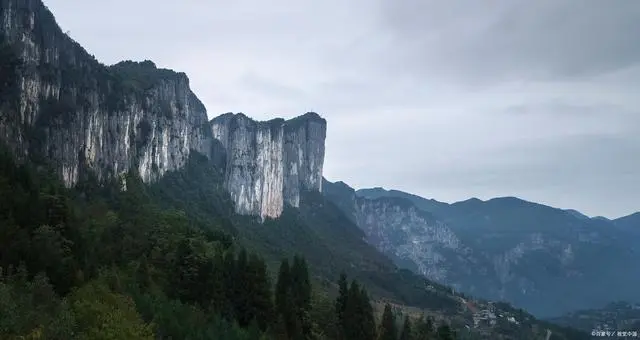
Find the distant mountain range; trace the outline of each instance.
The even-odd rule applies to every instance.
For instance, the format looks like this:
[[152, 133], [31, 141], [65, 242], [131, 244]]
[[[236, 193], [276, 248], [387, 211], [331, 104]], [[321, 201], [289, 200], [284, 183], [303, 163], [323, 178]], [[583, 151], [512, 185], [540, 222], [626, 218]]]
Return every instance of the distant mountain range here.
[[574, 310], [601, 307], [613, 301], [640, 301], [640, 291], [636, 287], [640, 280], [640, 270], [628, 264], [640, 261], [640, 213], [612, 220], [601, 217], [591, 218], [575, 210], [566, 210], [526, 201], [515, 197], [502, 197], [484, 201], [476, 198], [450, 204], [400, 191], [377, 188], [356, 190], [341, 182], [333, 183], [326, 181], [323, 186], [325, 195], [344, 210], [367, 235], [368, 241], [395, 260], [397, 264], [419, 272], [435, 281], [455, 287], [461, 291], [489, 299], [508, 301], [541, 317], [558, 316]]
[[[68, 339], [82, 327], [76, 307], [95, 309], [97, 324], [86, 335], [105, 328], [101, 315], [119, 314], [127, 319], [153, 320], [153, 332], [164, 338], [215, 338], [226, 329], [212, 317], [221, 314], [236, 316], [232, 332], [254, 319], [249, 314], [270, 310], [271, 292], [282, 261], [301, 254], [308, 265], [300, 264], [300, 279], [308, 275], [315, 306], [299, 314], [313, 322], [307, 330], [336, 333], [334, 295], [341, 272], [360, 283], [351, 283], [349, 295], [383, 307], [388, 303], [417, 317], [428, 316], [468, 339], [538, 339], [551, 334], [558, 339], [584, 339], [587, 334], [551, 324], [504, 303], [497, 303], [464, 295], [393, 263], [403, 261], [417, 270], [439, 268], [423, 261], [426, 254], [403, 239], [420, 234], [419, 224], [395, 223], [392, 212], [382, 224], [367, 221], [378, 201], [362, 198], [346, 185], [336, 185], [334, 190], [345, 194], [322, 196], [326, 121], [312, 111], [290, 120], [276, 119], [260, 123], [242, 114], [227, 113], [209, 121], [206, 108], [192, 91], [186, 74], [159, 68], [151, 61], [125, 61], [109, 66], [103, 65], [61, 30], [42, 0], [0, 0], [0, 225], [1, 273], [10, 273], [1, 285], [3, 309], [21, 313], [0, 313], [1, 338], [22, 338], [25, 334]], [[413, 210], [412, 220], [434, 226], [432, 237], [456, 251], [462, 243], [440, 219], [405, 199], [390, 197], [392, 208]], [[368, 307], [348, 297], [347, 310], [355, 310], [354, 316], [368, 314]], [[104, 310], [93, 292], [104, 289], [114, 306]], [[131, 339], [136, 323], [113, 331], [113, 337]], [[454, 282], [449, 271], [430, 276]], [[405, 244], [407, 253], [393, 253], [394, 247]], [[397, 226], [415, 227], [406, 233], [394, 231]], [[78, 291], [83, 291], [80, 300], [66, 300]], [[461, 264], [477, 255], [470, 253], [461, 257]], [[261, 338], [252, 327], [250, 339]], [[33, 277], [34, 286], [21, 281]], [[370, 230], [381, 231], [376, 239]]]
[[640, 212], [636, 212], [636, 213], [623, 217], [613, 220], [613, 224], [614, 224], [622, 230], [640, 235], [640, 229], [639, 231], [640, 221]]
[[594, 309], [581, 310], [569, 313], [561, 317], [549, 319], [553, 322], [589, 332], [595, 330], [635, 331], [640, 334], [640, 304], [635, 303], [615, 302], [607, 305], [602, 308]]

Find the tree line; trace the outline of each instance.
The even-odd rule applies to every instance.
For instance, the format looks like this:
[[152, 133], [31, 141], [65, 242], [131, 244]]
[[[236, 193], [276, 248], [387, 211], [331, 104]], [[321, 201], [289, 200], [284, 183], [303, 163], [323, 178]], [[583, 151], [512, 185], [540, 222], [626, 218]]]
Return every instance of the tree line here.
[[378, 339], [452, 339], [451, 331], [443, 324], [438, 326], [430, 319], [397, 319], [388, 305], [380, 321], [376, 322], [373, 305], [364, 286], [355, 280], [348, 282], [344, 273], [336, 282], [337, 297], [330, 297], [330, 293], [313, 285], [306, 260], [300, 256], [282, 259], [275, 278], [271, 277], [267, 264], [261, 256], [239, 246], [214, 223], [191, 218], [182, 211], [159, 206], [138, 177], [128, 176], [126, 192], [109, 185], [99, 185], [92, 179], [80, 183], [75, 190], [66, 189], [51, 172], [24, 165], [17, 165], [9, 153], [2, 151], [0, 155], [0, 339], [291, 339], [373, 340]]

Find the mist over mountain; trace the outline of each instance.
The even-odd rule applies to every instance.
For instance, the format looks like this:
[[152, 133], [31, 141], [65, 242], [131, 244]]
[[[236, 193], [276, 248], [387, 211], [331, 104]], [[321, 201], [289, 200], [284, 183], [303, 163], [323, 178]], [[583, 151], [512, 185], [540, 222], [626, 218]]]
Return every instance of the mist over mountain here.
[[[640, 301], [640, 296], [634, 286], [640, 279], [640, 271], [627, 266], [640, 260], [640, 250], [637, 239], [640, 222], [638, 213], [614, 220], [591, 218], [575, 210], [559, 209], [513, 197], [496, 198], [485, 201], [475, 198], [449, 204], [399, 191], [377, 188], [354, 190], [342, 182], [336, 190], [337, 185], [326, 181], [324, 194], [345, 210], [367, 234], [369, 242], [394, 258], [398, 264], [417, 271], [435, 281], [455, 287], [463, 292], [487, 298], [508, 301], [541, 317], [558, 316], [577, 309], [599, 308], [613, 301]], [[624, 279], [610, 279], [624, 272]]]
[[[323, 178], [328, 121], [313, 111], [291, 119], [255, 120], [242, 113], [226, 113], [209, 120], [206, 108], [192, 91], [187, 74], [157, 67], [153, 61], [123, 61], [107, 67], [61, 30], [53, 16], [40, 0], [0, 0], [0, 143], [2, 147], [0, 236], [1, 264], [10, 274], [0, 282], [5, 310], [45, 310], [39, 319], [9, 319], [12, 337], [39, 333], [72, 335], [90, 321], [83, 306], [103, 303], [89, 298], [99, 296], [118, 305], [140, 334], [151, 332], [182, 338], [193, 328], [211, 337], [211, 326], [234, 330], [248, 338], [268, 335], [279, 326], [277, 319], [252, 326], [251, 319], [274, 312], [274, 281], [286, 282], [282, 261], [295, 256], [296, 272], [313, 286], [313, 300], [297, 314], [318, 339], [331, 339], [335, 328], [334, 297], [341, 295], [337, 282], [341, 272], [358, 281], [351, 295], [367, 302], [356, 309], [372, 315], [387, 303], [398, 309], [397, 318], [430, 316], [437, 325], [474, 339], [584, 338], [585, 334], [537, 320], [580, 310], [583, 315], [612, 315], [595, 311], [615, 301], [639, 302], [640, 271], [629, 265], [640, 261], [640, 212], [616, 219], [590, 217], [574, 209], [560, 209], [508, 196], [484, 200], [473, 198], [450, 204], [400, 191], [377, 188], [356, 190], [343, 182], [332, 183]], [[553, 320], [586, 330], [571, 314]], [[46, 291], [46, 309], [33, 297]], [[246, 283], [246, 292], [233, 289], [231, 283]], [[170, 321], [180, 313], [179, 328]], [[241, 298], [247, 291], [254, 299], [250, 301]]]

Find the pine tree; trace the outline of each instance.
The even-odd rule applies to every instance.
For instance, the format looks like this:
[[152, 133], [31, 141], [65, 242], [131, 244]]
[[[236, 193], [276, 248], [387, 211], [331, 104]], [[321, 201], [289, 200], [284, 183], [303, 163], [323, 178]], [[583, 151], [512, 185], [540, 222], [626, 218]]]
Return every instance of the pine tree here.
[[449, 325], [445, 324], [443, 324], [438, 327], [437, 332], [437, 336], [439, 340], [454, 340], [454, 335]]
[[175, 255], [175, 266], [173, 275], [171, 278], [174, 289], [173, 296], [188, 302], [196, 301], [200, 293], [197, 288], [197, 284], [199, 280], [198, 273], [199, 267], [198, 269], [197, 257], [187, 239], [181, 241]]
[[433, 318], [433, 317], [430, 316], [426, 318], [425, 329], [428, 333], [434, 333], [435, 331], [435, 322]]
[[395, 317], [392, 311], [390, 304], [386, 303], [384, 309], [382, 317], [380, 326], [380, 330], [378, 338], [380, 340], [397, 340], [397, 336], [398, 332], [397, 330]]
[[290, 334], [293, 327], [292, 316], [292, 302], [290, 298], [290, 290], [291, 274], [288, 259], [283, 259], [280, 266], [275, 292], [275, 305], [276, 313], [286, 334]]
[[307, 263], [305, 259], [298, 256], [294, 256], [293, 263], [291, 270], [291, 294], [293, 301], [293, 306], [296, 325], [296, 338], [307, 339], [311, 336], [312, 328], [312, 323], [309, 316], [310, 315], [311, 301], [311, 287]]
[[229, 251], [224, 255], [223, 270], [223, 281], [224, 301], [221, 310], [222, 315], [225, 320], [229, 321], [233, 320], [235, 316], [234, 311], [236, 276], [236, 269], [235, 267], [236, 263], [235, 258], [233, 251]]
[[360, 310], [360, 288], [358, 282], [353, 279], [349, 288], [343, 317], [344, 333], [345, 339], [356, 340], [363, 339], [361, 338], [363, 330], [361, 329], [362, 325], [361, 319], [362, 313]]
[[368, 293], [363, 285], [360, 291], [360, 301], [362, 317], [362, 327], [364, 331], [362, 340], [376, 339], [376, 324], [372, 305], [369, 298]]
[[335, 305], [335, 309], [336, 317], [339, 328], [338, 333], [340, 338], [344, 338], [347, 327], [345, 320], [345, 313], [347, 304], [347, 300], [349, 292], [348, 281], [345, 273], [343, 272], [340, 276], [338, 283], [339, 289], [339, 294], [336, 300]]
[[405, 316], [404, 322], [400, 335], [399, 340], [410, 340], [413, 338], [411, 322], [409, 316]]
[[288, 309], [288, 294], [290, 271], [289, 264], [287, 259], [283, 259], [280, 264], [278, 278], [276, 283], [275, 300], [276, 312], [282, 315], [287, 315]]
[[268, 274], [266, 265], [262, 259], [253, 253], [249, 259], [247, 271], [249, 290], [249, 298], [248, 304], [249, 312], [246, 319], [250, 322], [255, 321], [258, 328], [263, 331], [267, 329], [272, 320], [272, 314], [273, 308], [271, 292], [271, 285]]
[[311, 299], [311, 287], [307, 263], [304, 258], [295, 255], [290, 267], [287, 259], [282, 259], [277, 282], [275, 296], [276, 311], [286, 331], [288, 338], [293, 339], [307, 339], [311, 336], [312, 330], [312, 323], [310, 319]]
[[224, 257], [222, 252], [217, 252], [214, 257], [208, 260], [207, 266], [205, 266], [203, 275], [205, 283], [208, 288], [208, 292], [206, 297], [207, 309], [211, 312], [222, 314], [225, 304], [224, 273]]
[[433, 321], [431, 317], [427, 318], [423, 315], [421, 318], [416, 321], [414, 329], [415, 338], [419, 340], [426, 339], [432, 339], [434, 334]]
[[295, 303], [298, 308], [306, 311], [310, 308], [311, 298], [311, 288], [308, 267], [305, 259], [296, 255], [293, 260], [292, 273], [292, 288], [294, 291], [294, 295], [297, 300]]
[[242, 249], [239, 254], [236, 263], [235, 270], [234, 303], [234, 315], [241, 327], [247, 327], [251, 321], [250, 308], [249, 302], [251, 298], [250, 284], [250, 279], [248, 276], [249, 269], [248, 260], [248, 255], [246, 249]]
[[344, 327], [343, 332], [345, 339], [354, 340], [371, 340], [375, 339], [375, 321], [371, 304], [367, 293], [365, 289], [361, 287], [357, 281], [353, 280], [350, 285], [347, 297], [345, 310], [343, 316], [343, 323]]

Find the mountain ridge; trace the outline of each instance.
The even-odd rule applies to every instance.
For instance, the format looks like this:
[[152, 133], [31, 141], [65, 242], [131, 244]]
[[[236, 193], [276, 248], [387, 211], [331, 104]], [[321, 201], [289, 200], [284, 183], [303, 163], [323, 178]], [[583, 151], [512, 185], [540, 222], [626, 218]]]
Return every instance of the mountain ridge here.
[[[366, 188], [354, 189], [358, 195], [365, 197], [398, 196], [409, 198], [418, 206], [422, 205], [425, 207], [430, 206], [429, 204], [436, 206], [441, 205], [441, 206], [474, 202], [486, 202], [494, 200], [518, 200], [523, 202], [545, 206], [550, 208], [559, 209], [583, 218], [613, 221], [619, 220], [636, 215], [640, 219], [640, 211], [631, 213], [627, 215], [615, 218], [610, 218], [602, 216], [595, 216], [591, 217], [583, 213], [576, 209], [566, 208], [566, 209], [555, 207], [549, 204], [540, 203], [533, 200], [524, 199], [516, 196], [498, 196], [485, 199], [480, 199], [476, 197], [472, 197], [467, 199], [451, 202], [439, 201], [433, 198], [427, 198], [401, 190], [393, 189], [387, 189], [383, 187], [374, 187], [370, 188]], [[344, 181], [338, 181], [334, 183], [340, 182], [344, 183]]]
[[20, 159], [41, 160], [51, 164], [67, 186], [71, 187], [88, 176], [95, 176], [101, 181], [121, 178], [131, 169], [135, 169], [146, 184], [157, 181], [166, 173], [184, 167], [192, 150], [226, 164], [225, 186], [231, 192], [237, 212], [261, 217], [277, 217], [287, 205], [298, 206], [301, 190], [321, 190], [326, 122], [319, 114], [310, 112], [289, 120], [275, 119], [268, 122], [257, 122], [243, 114], [227, 114], [208, 120], [206, 108], [189, 87], [189, 80], [185, 73], [159, 68], [150, 60], [139, 62], [127, 60], [108, 66], [99, 62], [80, 45], [62, 32], [53, 15], [40, 0], [1, 0], [3, 51], [21, 61], [21, 70], [11, 76], [15, 78], [11, 90], [15, 95], [15, 106], [7, 102], [0, 106], [0, 137]]
[[145, 181], [153, 181], [167, 171], [182, 167], [191, 148], [206, 153], [207, 121], [206, 109], [190, 89], [186, 74], [165, 70], [160, 72], [151, 61], [138, 63], [126, 61], [110, 66], [100, 63], [79, 44], [62, 32], [53, 15], [40, 0], [3, 0], [1, 23], [3, 40], [11, 46], [23, 64], [16, 83], [18, 96], [16, 106], [3, 105], [0, 109], [10, 120], [0, 123], [0, 136], [19, 158], [38, 158], [50, 160], [68, 187], [76, 184], [89, 169], [102, 180], [119, 176], [134, 166]]
[[[299, 252], [309, 259], [321, 288], [335, 286], [336, 270], [350, 271], [367, 285], [376, 296], [419, 306], [439, 315], [439, 322], [449, 322], [461, 330], [472, 328], [486, 337], [515, 338], [524, 332], [533, 337], [550, 330], [562, 337], [562, 331], [506, 304], [494, 304], [476, 299], [474, 304], [508, 316], [494, 316], [489, 322], [476, 324], [477, 314], [464, 308], [471, 299], [395, 265], [387, 256], [364, 241], [359, 229], [339, 208], [321, 194], [326, 123], [318, 114], [310, 113], [290, 121], [273, 120], [265, 126], [243, 115], [229, 116], [229, 127], [220, 128], [218, 139], [206, 117], [206, 110], [188, 86], [186, 74], [161, 71], [151, 62], [122, 62], [111, 68], [100, 64], [80, 46], [62, 33], [51, 14], [40, 0], [0, 0], [1, 27], [26, 67], [18, 73], [17, 107], [8, 102], [0, 106], [0, 135], [13, 153], [23, 157], [23, 167], [2, 163], [2, 190], [11, 194], [11, 178], [21, 190], [19, 200], [13, 203], [24, 223], [11, 224], [11, 231], [21, 235], [21, 241], [32, 242], [30, 227], [47, 237], [55, 237], [57, 249], [43, 247], [43, 251], [103, 256], [107, 262], [83, 263], [83, 256], [71, 262], [80, 267], [58, 269], [55, 265], [64, 264], [67, 258], [38, 259], [68, 289], [85, 280], [81, 266], [88, 276], [101, 270], [92, 265], [109, 264], [110, 259], [130, 260], [129, 255], [137, 253], [133, 263], [118, 263], [122, 266], [134, 265], [133, 275], [151, 277], [157, 262], [170, 269], [166, 284], [178, 292], [166, 292], [192, 298], [189, 287], [203, 285], [194, 278], [222, 275], [210, 261], [211, 252], [222, 256], [222, 244], [236, 243], [258, 250], [273, 263]], [[292, 160], [294, 155], [303, 160], [286, 166], [296, 184], [280, 189], [280, 175], [268, 177], [269, 171], [279, 172], [284, 163], [278, 158]], [[236, 234], [229, 240], [203, 241], [190, 234], [210, 234], [209, 227]], [[113, 248], [106, 249], [81, 248], [64, 238], [91, 240], [84, 244], [97, 248], [105, 241]], [[108, 201], [116, 195], [115, 208], [105, 201], [91, 202], [89, 211], [83, 211], [88, 196]], [[69, 222], [59, 217], [68, 218], [66, 210], [76, 210], [84, 219]], [[37, 219], [28, 214], [29, 201], [37, 202]], [[165, 238], [172, 228], [182, 229], [180, 238]], [[110, 289], [123, 291], [121, 283], [117, 277]], [[144, 310], [148, 304], [140, 307], [151, 321], [155, 311]], [[273, 207], [271, 203], [289, 200], [291, 204]], [[54, 173], [45, 173], [43, 164], [52, 165]], [[51, 179], [51, 175], [59, 176], [64, 187]], [[127, 186], [110, 187], [111, 179]], [[16, 255], [24, 254], [19, 246], [13, 246]], [[73, 224], [72, 233], [65, 229], [66, 222]], [[227, 261], [230, 250], [223, 257], [214, 260]], [[135, 296], [136, 303], [143, 301], [147, 297]], [[248, 262], [263, 266], [251, 256]], [[40, 250], [35, 246], [25, 248], [32, 252]], [[254, 196], [243, 196], [246, 191], [253, 191]], [[167, 82], [164, 75], [177, 78]], [[164, 255], [163, 248], [175, 251]], [[419, 219], [427, 216], [415, 211]], [[253, 273], [263, 276], [261, 268]]]
[[614, 224], [622, 226], [626, 226], [637, 225], [640, 221], [640, 212], [636, 212], [628, 215], [611, 220]]
[[[617, 288], [607, 289], [610, 285], [598, 275], [598, 268], [605, 268], [610, 275], [624, 270], [624, 263], [640, 259], [640, 251], [633, 241], [636, 229], [599, 218], [590, 218], [570, 210], [556, 208], [512, 197], [500, 197], [487, 200], [473, 199], [449, 204], [396, 190], [386, 190], [378, 188], [356, 190], [351, 188], [352, 194], [346, 195], [348, 184], [342, 184], [341, 192], [328, 189], [323, 193], [338, 204], [350, 206], [348, 199], [370, 208], [365, 211], [344, 210], [354, 215], [361, 228], [367, 232], [371, 243], [394, 258], [397, 264], [413, 269], [438, 282], [455, 287], [463, 292], [494, 300], [505, 300], [541, 316], [556, 316], [572, 310], [596, 307], [614, 300], [640, 298], [628, 284], [615, 282]], [[404, 199], [402, 204], [390, 205], [384, 208], [372, 204], [385, 198]], [[431, 213], [435, 220], [420, 219], [415, 209]], [[640, 273], [625, 271], [640, 280]], [[561, 309], [554, 303], [545, 301], [563, 301]], [[636, 215], [631, 215], [627, 221], [634, 223]], [[363, 205], [362, 200], [371, 202]]]

